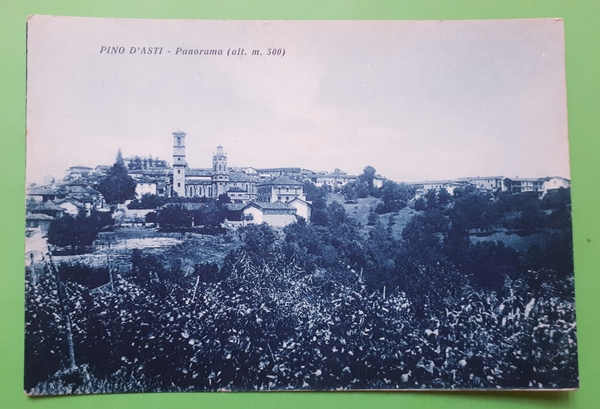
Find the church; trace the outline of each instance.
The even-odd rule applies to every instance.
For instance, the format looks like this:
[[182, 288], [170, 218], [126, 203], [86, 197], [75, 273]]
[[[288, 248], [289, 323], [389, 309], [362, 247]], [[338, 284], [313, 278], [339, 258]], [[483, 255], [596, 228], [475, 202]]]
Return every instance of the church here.
[[186, 133], [179, 131], [173, 133], [173, 154], [172, 177], [167, 190], [170, 196], [187, 197], [202, 197], [214, 199], [225, 193], [232, 203], [231, 209], [240, 212], [240, 219], [260, 223], [264, 221], [269, 224], [282, 226], [295, 221], [297, 216], [310, 220], [311, 203], [307, 201], [303, 189], [303, 183], [287, 176], [284, 168], [273, 174], [272, 170], [262, 172], [253, 168], [239, 169], [228, 168], [227, 157], [222, 146], [218, 146], [212, 158], [212, 168], [193, 169], [188, 167], [186, 160], [185, 141]]
[[257, 174], [248, 174], [239, 170], [228, 169], [227, 158], [222, 146], [218, 146], [212, 160], [212, 168], [205, 168], [195, 169], [187, 167], [185, 148], [186, 133], [179, 131], [173, 133], [173, 149], [172, 182], [169, 190], [171, 196], [188, 197], [203, 197], [216, 199], [223, 194], [227, 194], [233, 202], [248, 202], [256, 199], [257, 191], [257, 186], [262, 181]]

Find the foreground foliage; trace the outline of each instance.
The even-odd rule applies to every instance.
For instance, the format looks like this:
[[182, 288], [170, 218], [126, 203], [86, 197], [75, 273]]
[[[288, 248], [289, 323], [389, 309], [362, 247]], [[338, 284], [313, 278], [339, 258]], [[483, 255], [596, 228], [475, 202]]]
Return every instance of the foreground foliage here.
[[266, 263], [255, 264], [242, 249], [230, 266], [230, 275], [223, 281], [212, 283], [200, 282], [191, 274], [179, 284], [172, 280], [142, 280], [138, 277], [117, 277], [113, 293], [91, 295], [88, 289], [74, 283], [67, 284], [67, 306], [72, 323], [76, 362], [82, 364], [75, 372], [66, 370], [67, 344], [65, 338], [65, 317], [58, 313], [56, 284], [47, 273], [45, 280], [50, 292], [28, 285], [27, 331], [28, 389], [33, 393], [76, 393], [163, 390], [189, 390], [419, 388], [543, 388], [574, 386], [577, 382], [573, 302], [551, 293], [544, 297], [531, 298], [523, 282], [511, 283], [501, 295], [466, 288], [458, 298], [445, 300], [444, 309], [424, 319], [416, 319], [409, 299], [401, 291], [386, 295], [370, 292], [353, 271], [339, 272], [335, 278], [320, 270], [311, 274], [281, 256]]
[[[468, 215], [470, 203], [482, 201], [479, 195], [451, 197], [443, 194], [426, 197], [423, 207], [405, 227], [401, 238], [395, 238], [376, 216], [366, 229], [347, 216], [340, 203], [321, 204], [313, 224], [302, 220], [278, 231], [266, 225], [249, 225], [237, 231], [240, 244], [228, 253], [221, 265], [207, 262], [185, 269], [181, 261], [133, 250], [129, 268], [113, 275], [112, 287], [91, 290], [107, 271], [83, 266], [48, 266], [43, 274], [27, 271], [26, 304], [26, 390], [34, 394], [48, 394], [139, 391], [330, 389], [477, 388], [569, 388], [578, 386], [573, 276], [570, 228], [548, 230], [544, 242], [519, 250], [494, 241], [470, 244], [468, 230], [480, 228], [486, 219]], [[562, 194], [541, 203], [554, 228], [564, 221], [569, 204]], [[503, 219], [520, 220], [525, 212], [513, 197]], [[509, 199], [498, 199], [481, 207], [506, 205]], [[74, 355], [69, 352], [69, 336], [73, 339]]]

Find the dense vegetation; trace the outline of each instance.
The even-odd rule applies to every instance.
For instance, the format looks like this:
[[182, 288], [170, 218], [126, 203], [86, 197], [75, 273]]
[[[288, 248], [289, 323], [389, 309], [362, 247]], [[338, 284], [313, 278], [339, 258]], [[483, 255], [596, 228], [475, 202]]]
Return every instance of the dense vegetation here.
[[[279, 231], [264, 225], [250, 225], [236, 231], [241, 245], [226, 256], [222, 265], [202, 263], [185, 270], [179, 261], [133, 251], [130, 271], [114, 276], [114, 292], [90, 294], [91, 286], [62, 272], [59, 281], [51, 268], [34, 281], [27, 280], [26, 389], [38, 393], [70, 393], [165, 390], [191, 390], [415, 388], [537, 388], [574, 387], [578, 384], [577, 367], [569, 191], [560, 190], [541, 199], [526, 195], [488, 195], [473, 189], [457, 190], [454, 195], [431, 191], [415, 203], [418, 211], [397, 238], [374, 211], [365, 227], [348, 216], [342, 203], [325, 201], [326, 188], [309, 190], [314, 206], [311, 224], [301, 219]], [[498, 241], [471, 242], [470, 236], [494, 231], [515, 234], [538, 234], [544, 239], [526, 248], [515, 248]], [[76, 369], [68, 369], [67, 316], [71, 322]], [[385, 187], [399, 198], [387, 202], [404, 201], [400, 185]]]
[[134, 179], [129, 176], [127, 168], [124, 163], [120, 148], [117, 155], [115, 164], [109, 169], [107, 176], [100, 180], [98, 185], [98, 189], [103, 196], [105, 201], [109, 204], [114, 205], [121, 204], [128, 200], [136, 198], [136, 183]]
[[109, 212], [92, 211], [90, 216], [86, 216], [84, 209], [75, 217], [67, 214], [52, 221], [47, 234], [47, 240], [49, 244], [65, 248], [72, 254], [76, 254], [84, 252], [94, 243], [100, 231], [111, 228], [114, 224], [114, 220]]

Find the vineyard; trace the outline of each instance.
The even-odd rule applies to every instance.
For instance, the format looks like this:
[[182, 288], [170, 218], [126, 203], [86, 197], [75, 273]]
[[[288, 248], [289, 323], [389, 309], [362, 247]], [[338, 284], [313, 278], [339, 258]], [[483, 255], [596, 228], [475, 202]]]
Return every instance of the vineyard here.
[[[206, 262], [189, 267], [176, 262], [173, 249], [162, 256], [133, 249], [126, 271], [113, 272], [112, 287], [99, 292], [80, 277], [109, 276], [106, 268], [50, 264], [33, 279], [31, 270], [26, 270], [26, 391], [33, 395], [157, 391], [414, 389], [574, 388], [578, 383], [572, 261], [544, 256], [556, 252], [565, 236], [549, 236], [547, 247], [534, 246], [521, 252], [498, 243], [468, 243], [459, 254], [443, 220], [451, 220], [451, 214], [417, 213], [404, 229], [402, 240], [387, 236], [379, 224], [375, 224], [364, 239], [364, 228], [345, 216], [338, 205], [329, 205], [326, 227], [300, 221], [281, 230], [251, 225], [234, 233], [241, 245], [231, 249], [220, 263]], [[482, 253], [491, 264], [482, 263]]]

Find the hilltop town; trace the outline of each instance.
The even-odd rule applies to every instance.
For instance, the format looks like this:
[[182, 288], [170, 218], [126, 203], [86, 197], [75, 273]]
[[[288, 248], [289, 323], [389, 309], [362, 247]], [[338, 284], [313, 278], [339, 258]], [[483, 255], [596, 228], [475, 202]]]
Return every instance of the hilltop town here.
[[[357, 182], [360, 175], [350, 175], [338, 169], [332, 172], [310, 170], [297, 167], [264, 168], [252, 167], [229, 167], [227, 155], [221, 145], [216, 148], [210, 168], [190, 168], [186, 160], [185, 132], [173, 132], [173, 150], [172, 165], [163, 159], [135, 156], [121, 159], [129, 175], [135, 182], [135, 198], [139, 200], [145, 195], [169, 198], [195, 198], [216, 199], [225, 195], [233, 218], [259, 224], [263, 222], [280, 228], [302, 217], [310, 221], [311, 201], [306, 199], [305, 184], [311, 184], [318, 188], [324, 187], [332, 192], [345, 193], [345, 200], [352, 201], [352, 194], [346, 188]], [[68, 168], [60, 181], [48, 174], [42, 185], [30, 185], [27, 189], [27, 227], [40, 227], [46, 231], [51, 221], [67, 214], [75, 216], [83, 211], [89, 215], [92, 209], [105, 213], [111, 210], [107, 202], [98, 189], [100, 183], [109, 173], [111, 165], [99, 165], [94, 168], [76, 165]], [[414, 201], [431, 191], [445, 190], [452, 195], [457, 188], [469, 186], [488, 192], [534, 193], [542, 197], [549, 191], [570, 187], [570, 181], [562, 177], [510, 178], [503, 176], [481, 177], [477, 176], [451, 180], [404, 182], [414, 190]], [[378, 174], [373, 174], [371, 179], [374, 188], [381, 188], [388, 179]], [[128, 212], [124, 210], [126, 216], [139, 217], [141, 212]]]

